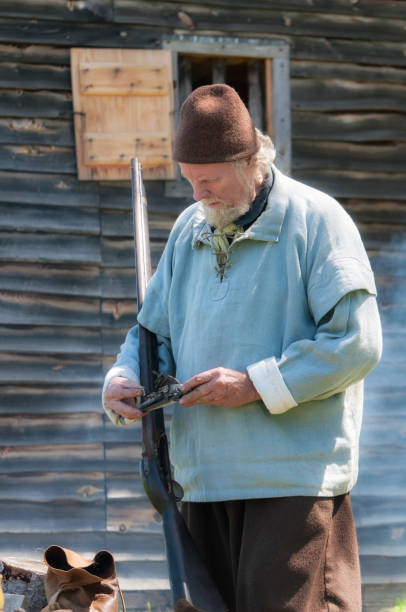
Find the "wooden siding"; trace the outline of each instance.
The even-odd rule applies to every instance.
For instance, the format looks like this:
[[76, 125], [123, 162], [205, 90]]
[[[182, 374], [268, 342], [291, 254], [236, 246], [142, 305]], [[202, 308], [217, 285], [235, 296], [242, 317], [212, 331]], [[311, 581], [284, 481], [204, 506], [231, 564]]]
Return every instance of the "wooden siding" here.
[[[40, 558], [47, 545], [58, 543], [91, 555], [104, 547], [114, 552], [130, 608], [164, 610], [170, 603], [159, 520], [145, 498], [138, 477], [141, 428], [114, 428], [102, 414], [99, 398], [103, 375], [136, 315], [129, 183], [78, 181], [76, 173], [70, 64], [70, 47], [161, 48], [164, 37], [229, 36], [235, 43], [283, 39], [291, 48], [292, 175], [337, 196], [358, 223], [376, 273], [385, 338], [383, 361], [367, 380], [365, 414], [360, 453], [360, 477], [353, 496], [360, 545], [365, 611], [376, 612], [406, 593], [405, 401], [406, 393], [403, 377], [406, 301], [406, 112], [406, 2], [365, 0], [286, 0], [277, 2], [232, 0], [190, 1], [181, 5], [175, 1], [101, 0], [79, 2], [60, 0], [18, 0], [0, 5], [0, 340], [2, 352], [0, 363], [0, 555]], [[153, 258], [156, 265], [172, 223], [187, 200], [168, 196], [163, 182], [147, 183]]]

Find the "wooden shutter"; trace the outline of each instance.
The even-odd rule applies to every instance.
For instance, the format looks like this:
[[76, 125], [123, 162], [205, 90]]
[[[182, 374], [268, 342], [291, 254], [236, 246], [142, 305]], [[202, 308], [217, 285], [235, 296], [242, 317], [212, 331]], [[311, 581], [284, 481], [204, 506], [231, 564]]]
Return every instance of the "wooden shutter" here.
[[77, 165], [79, 180], [123, 180], [130, 178], [130, 159], [136, 156], [141, 159], [144, 179], [170, 179], [176, 177], [172, 154], [173, 132], [173, 85], [171, 52], [167, 50], [133, 50], [72, 48], [71, 61]]

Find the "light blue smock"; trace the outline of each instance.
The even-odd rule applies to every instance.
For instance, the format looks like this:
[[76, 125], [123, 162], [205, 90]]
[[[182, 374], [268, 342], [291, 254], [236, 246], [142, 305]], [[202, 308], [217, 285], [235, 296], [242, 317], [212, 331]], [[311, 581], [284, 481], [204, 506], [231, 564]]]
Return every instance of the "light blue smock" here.
[[[231, 246], [230, 265], [222, 282], [215, 274], [215, 257], [210, 246], [210, 232], [198, 202], [187, 208], [176, 221], [157, 270], [149, 284], [138, 320], [142, 325], [159, 335], [162, 367], [183, 381], [200, 372], [219, 366], [240, 370], [273, 358], [286, 386], [297, 405], [280, 414], [272, 414], [272, 407], [258, 401], [236, 408], [201, 405], [188, 408], [176, 405], [171, 426], [171, 456], [176, 478], [184, 488], [186, 501], [214, 501], [296, 495], [331, 496], [348, 492], [356, 482], [363, 395], [362, 380], [379, 359], [381, 348], [381, 333], [375, 298], [376, 292], [372, 271], [357, 229], [349, 216], [333, 198], [283, 175], [274, 168], [275, 178], [265, 211]], [[129, 331], [113, 370], [138, 373], [138, 338], [136, 327]]]

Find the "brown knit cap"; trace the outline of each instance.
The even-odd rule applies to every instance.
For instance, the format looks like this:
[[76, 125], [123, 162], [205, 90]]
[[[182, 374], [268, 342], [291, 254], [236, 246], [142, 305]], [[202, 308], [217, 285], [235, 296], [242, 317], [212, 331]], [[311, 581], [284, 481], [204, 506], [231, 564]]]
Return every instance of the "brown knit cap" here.
[[175, 140], [174, 153], [174, 159], [179, 162], [196, 164], [217, 163], [231, 161], [251, 156], [259, 150], [259, 144], [251, 118], [246, 107], [236, 91], [230, 86], [223, 84], [216, 84], [199, 87], [188, 96], [181, 108], [180, 119]]

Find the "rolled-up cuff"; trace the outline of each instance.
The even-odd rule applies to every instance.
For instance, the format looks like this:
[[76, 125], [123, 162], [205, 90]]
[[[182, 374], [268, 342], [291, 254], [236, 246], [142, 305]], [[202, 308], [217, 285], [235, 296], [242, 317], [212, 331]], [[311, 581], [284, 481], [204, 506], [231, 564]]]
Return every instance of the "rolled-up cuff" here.
[[286, 385], [280, 372], [274, 357], [251, 364], [247, 368], [248, 374], [266, 407], [271, 414], [281, 414], [287, 411], [291, 408], [297, 406], [297, 404]]
[[107, 373], [105, 377], [102, 393], [102, 401], [103, 407], [107, 415], [112, 422], [117, 426], [127, 426], [135, 423], [137, 419], [130, 419], [116, 413], [108, 409], [105, 405], [105, 391], [108, 385], [112, 379], [119, 376], [122, 377], [127, 378], [139, 384], [139, 379], [137, 375], [131, 368], [124, 366], [113, 366]]

